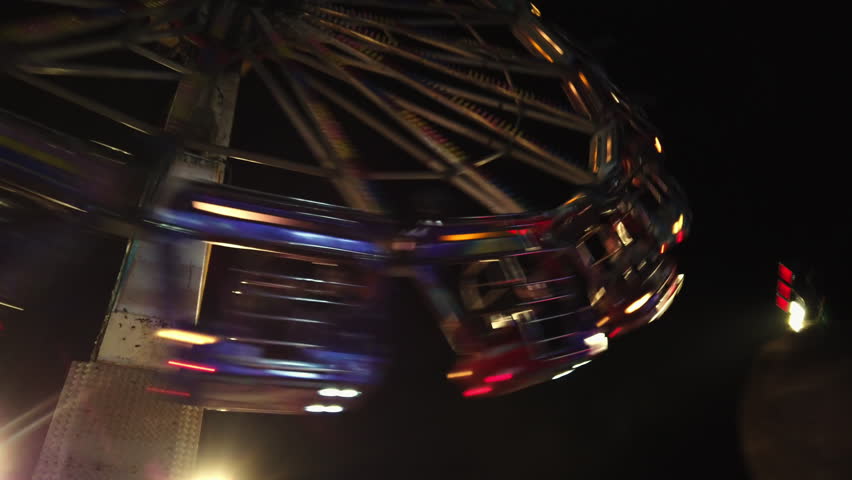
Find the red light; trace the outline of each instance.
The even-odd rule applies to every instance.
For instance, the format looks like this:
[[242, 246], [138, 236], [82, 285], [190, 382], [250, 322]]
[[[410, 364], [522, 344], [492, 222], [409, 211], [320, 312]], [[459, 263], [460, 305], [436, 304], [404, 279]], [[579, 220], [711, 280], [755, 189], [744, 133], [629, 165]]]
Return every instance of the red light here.
[[529, 233], [531, 229], [520, 229], [518, 230], [510, 230], [509, 233], [516, 235], [526, 235]]
[[782, 281], [778, 279], [777, 286], [777, 291], [780, 296], [789, 301], [791, 297], [791, 291], [792, 291], [791, 287]]
[[504, 374], [499, 374], [486, 377], [484, 378], [485, 383], [495, 383], [504, 381], [509, 380], [513, 377], [513, 373], [502, 373]]
[[187, 363], [171, 360], [167, 362], [170, 365], [193, 370], [208, 372], [216, 372], [216, 368], [206, 366]]
[[611, 338], [619, 334], [623, 329], [623, 327], [617, 327], [611, 332], [609, 336]]
[[677, 243], [681, 243], [682, 242], [684, 238], [684, 233], [682, 229], [677, 235], [676, 238]]
[[789, 312], [789, 304], [790, 302], [779, 295], [776, 295], [776, 306], [778, 306], [781, 310], [785, 312]]
[[788, 284], [792, 284], [794, 276], [792, 271], [784, 265], [779, 263], [778, 274], [781, 279]]
[[484, 386], [480, 387], [477, 387], [466, 390], [463, 394], [464, 397], [469, 397], [486, 394], [492, 391], [494, 389], [489, 386]]
[[186, 392], [171, 390], [163, 389], [155, 387], [147, 387], [146, 390], [147, 391], [155, 393], [159, 393], [168, 395], [184, 397], [190, 397], [191, 395], [190, 393]]
[[667, 248], [667, 243], [666, 245], [665, 243], [661, 245], [660, 250], [660, 254], [664, 254], [665, 253]]

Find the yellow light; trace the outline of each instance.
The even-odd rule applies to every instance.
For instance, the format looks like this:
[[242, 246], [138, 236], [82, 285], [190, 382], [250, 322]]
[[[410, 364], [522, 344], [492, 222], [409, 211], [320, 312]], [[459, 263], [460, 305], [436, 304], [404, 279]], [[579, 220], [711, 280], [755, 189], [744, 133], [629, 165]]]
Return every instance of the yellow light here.
[[478, 233], [446, 235], [439, 237], [440, 240], [447, 241], [461, 241], [481, 239], [499, 237], [510, 236], [509, 232], [482, 232]]
[[21, 307], [20, 307], [10, 304], [2, 302], [0, 302], [0, 306], [2, 306], [10, 308], [16, 310], [21, 311], [25, 310]]
[[541, 55], [547, 60], [551, 63], [553, 63], [553, 59], [546, 53], [538, 43], [534, 41], [531, 37], [527, 36], [528, 41], [529, 41], [536, 50]]
[[630, 314], [636, 311], [642, 307], [651, 297], [651, 293], [646, 293], [641, 297], [628, 306], [625, 310], [625, 314]]
[[610, 319], [610, 317], [608, 316], [606, 316], [596, 323], [597, 328], [598, 327], [600, 327], [607, 323]]
[[805, 316], [806, 312], [804, 307], [797, 301], [792, 301], [790, 304], [789, 309], [788, 326], [795, 332], [801, 331], [805, 326]]
[[[543, 31], [540, 28], [536, 27], [536, 29], [538, 32], [551, 46], [555, 50], [561, 55], [564, 53], [563, 49], [557, 44]], [[582, 72], [580, 75], [582, 76]], [[584, 78], [586, 77], [581, 77]]]
[[541, 13], [540, 11], [534, 4], [530, 3], [531, 11], [532, 14], [538, 17], [541, 17]]
[[658, 153], [662, 153], [662, 146], [660, 141], [658, 137], [655, 137], [655, 147], [658, 152]]
[[156, 334], [157, 337], [169, 340], [196, 345], [204, 345], [217, 343], [219, 341], [218, 337], [188, 331], [173, 329], [161, 329]]
[[586, 76], [581, 72], [579, 73], [579, 77], [582, 82], [586, 87], [591, 88]]
[[673, 234], [677, 234], [681, 231], [683, 226], [684, 220], [683, 214], [681, 214], [677, 220], [673, 223], [672, 228], [672, 232]]
[[195, 209], [219, 215], [247, 220], [283, 225], [294, 226], [299, 224], [300, 222], [290, 219], [236, 208], [196, 201], [192, 201], [192, 205]]
[[620, 104], [620, 100], [619, 99], [615, 94], [611, 92], [611, 95], [613, 99], [614, 99], [616, 103]]
[[633, 240], [627, 231], [623, 223], [624, 222], [620, 222], [620, 221], [616, 223], [616, 231], [622, 243], [626, 246], [630, 244]]
[[446, 375], [446, 378], [450, 379], [455, 378], [467, 377], [473, 375], [474, 372], [470, 370], [465, 370], [463, 371], [451, 372]]

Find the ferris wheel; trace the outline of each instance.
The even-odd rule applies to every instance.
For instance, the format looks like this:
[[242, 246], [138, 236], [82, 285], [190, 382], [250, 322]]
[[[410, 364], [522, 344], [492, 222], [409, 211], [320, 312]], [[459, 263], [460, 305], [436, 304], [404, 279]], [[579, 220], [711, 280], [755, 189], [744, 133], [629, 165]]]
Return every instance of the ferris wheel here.
[[[392, 214], [418, 209], [446, 215], [446, 204], [461, 215], [515, 213], [556, 207], [582, 188], [602, 186], [639, 165], [622, 159], [633, 144], [642, 144], [649, 159], [662, 152], [659, 139], [599, 69], [555, 27], [548, 26], [535, 6], [526, 2], [458, 1], [302, 1], [298, 2], [57, 0], [37, 3], [57, 5], [58, 13], [6, 24], [0, 31], [6, 50], [4, 70], [9, 77], [34, 89], [148, 136], [171, 135], [188, 152], [279, 169], [331, 191], [323, 200], [370, 212]], [[215, 74], [240, 72], [244, 81], [216, 86], [220, 108], [238, 110], [234, 133], [255, 129], [273, 132], [282, 148], [259, 150], [251, 133], [244, 135], [247, 145], [228, 146], [229, 134], [212, 139], [205, 136], [211, 125], [192, 123], [193, 110]], [[244, 100], [264, 103], [262, 113], [242, 115]], [[103, 134], [84, 134], [119, 150], [129, 150]]]
[[[0, 186], [51, 209], [97, 218], [97, 226], [121, 231], [122, 222], [164, 196], [184, 203], [144, 221], [218, 245], [280, 255], [282, 244], [299, 281], [324, 283], [324, 257], [349, 265], [349, 273], [334, 282], [375, 284], [373, 276], [387, 260], [433, 265], [414, 272], [441, 317], [441, 327], [457, 354], [469, 356], [518, 342], [537, 373], [528, 382], [540, 382], [571, 352], [602, 352], [608, 337], [660, 317], [683, 282], [667, 252], [682, 241], [692, 221], [680, 188], [662, 169], [663, 146], [656, 131], [611, 82], [601, 68], [557, 28], [547, 23], [536, 5], [521, 1], [413, 1], [39, 0], [39, 16], [0, 27], [5, 89], [30, 93], [7, 97], [0, 138], [9, 156]], [[290, 302], [315, 302], [319, 299], [267, 292], [296, 287], [254, 278], [277, 278], [283, 266], [274, 268], [243, 275], [260, 288], [227, 287], [226, 295], [249, 293]], [[226, 310], [249, 305], [263, 312], [239, 310], [244, 317], [269, 319], [282, 305], [234, 300]], [[191, 309], [198, 322], [210, 250], [199, 254], [203, 278]], [[191, 177], [189, 195], [162, 184], [166, 178]], [[170, 283], [175, 262], [161, 260]], [[495, 378], [511, 378], [515, 373], [497, 373]]]

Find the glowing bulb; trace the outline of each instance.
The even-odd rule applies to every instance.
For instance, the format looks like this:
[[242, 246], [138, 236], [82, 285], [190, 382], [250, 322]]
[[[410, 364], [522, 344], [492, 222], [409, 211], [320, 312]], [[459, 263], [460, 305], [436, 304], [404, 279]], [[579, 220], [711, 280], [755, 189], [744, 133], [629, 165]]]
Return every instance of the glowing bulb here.
[[646, 293], [641, 297], [628, 306], [625, 310], [625, 314], [630, 314], [640, 309], [651, 297], [651, 293]]
[[530, 5], [532, 14], [538, 17], [541, 17], [541, 13], [539, 9], [533, 4], [531, 3]]
[[450, 379], [457, 378], [465, 377], [473, 375], [474, 372], [471, 370], [465, 370], [463, 371], [451, 372], [446, 375], [446, 378]]
[[658, 153], [662, 153], [662, 146], [660, 141], [658, 137], [655, 137], [655, 147], [658, 152]]
[[356, 390], [352, 389], [344, 389], [338, 391], [338, 395], [339, 397], [348, 398], [352, 398], [357, 396], [360, 395], [360, 392]]
[[672, 228], [672, 233], [676, 235], [676, 234], [680, 233], [683, 227], [684, 219], [683, 214], [681, 214], [677, 220], [673, 223]]
[[188, 331], [173, 329], [161, 329], [156, 334], [157, 337], [169, 340], [196, 345], [204, 345], [217, 343], [219, 340], [217, 337]]
[[805, 326], [805, 316], [806, 312], [804, 307], [797, 301], [790, 302], [789, 310], [788, 325], [795, 332], [800, 332]]
[[598, 333], [584, 339], [584, 343], [589, 347], [590, 351], [590, 355], [595, 355], [607, 350], [608, 346], [608, 340], [607, 336], [603, 333]]
[[334, 388], [326, 388], [318, 391], [318, 394], [322, 396], [332, 397], [337, 396], [339, 392], [338, 389]]
[[630, 244], [633, 240], [629, 233], [627, 232], [626, 228], [622, 222], [616, 222], [616, 231], [620, 239], [625, 246]]

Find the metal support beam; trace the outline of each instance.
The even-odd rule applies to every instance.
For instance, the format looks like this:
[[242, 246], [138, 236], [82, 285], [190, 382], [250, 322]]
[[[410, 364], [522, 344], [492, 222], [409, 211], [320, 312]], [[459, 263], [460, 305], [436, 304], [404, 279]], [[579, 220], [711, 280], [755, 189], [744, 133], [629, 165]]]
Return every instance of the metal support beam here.
[[[152, 467], [165, 479], [188, 480], [194, 467], [203, 411], [199, 408], [166, 403], [147, 394], [144, 388], [152, 382], [154, 371], [166, 369], [167, 351], [155, 337], [160, 328], [176, 326], [176, 321], [196, 321], [203, 291], [210, 246], [203, 242], [184, 242], [172, 246], [170, 258], [163, 259], [164, 249], [155, 241], [131, 240], [91, 363], [74, 364], [65, 386], [37, 467], [38, 480], [95, 479], [143, 480], [150, 477]], [[145, 124], [93, 101], [26, 74], [14, 73], [15, 77], [141, 131], [153, 135], [152, 141], [165, 141], [162, 133], [188, 138], [187, 143], [226, 149], [229, 142], [239, 79], [238, 73], [215, 73], [184, 76], [179, 84], [165, 129]], [[215, 150], [203, 156], [185, 154], [177, 143], [174, 149], [163, 149], [165, 163], [170, 164], [165, 177], [221, 181], [224, 173], [224, 156]], [[153, 198], [168, 196], [170, 181], [152, 183], [165, 185]]]

